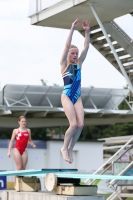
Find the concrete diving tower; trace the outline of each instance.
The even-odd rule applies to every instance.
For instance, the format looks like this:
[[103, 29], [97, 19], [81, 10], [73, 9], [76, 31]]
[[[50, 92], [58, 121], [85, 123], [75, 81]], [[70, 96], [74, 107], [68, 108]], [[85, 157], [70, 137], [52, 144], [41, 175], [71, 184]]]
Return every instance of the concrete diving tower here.
[[[94, 0], [64, 0], [62, 1], [56, 0], [46, 3], [42, 0], [38, 0], [34, 1], [30, 0], [30, 12], [29, 16], [31, 20], [31, 24], [33, 25], [51, 27], [67, 29], [70, 29], [70, 26], [74, 19], [78, 18], [81, 20], [86, 19], [90, 20], [91, 28], [90, 40], [92, 45], [112, 64], [125, 78], [129, 87], [131, 92], [133, 93], [133, 40], [113, 21], [114, 19], [127, 14], [133, 14], [133, 4], [132, 0]], [[77, 29], [84, 37], [84, 31], [80, 24]]]

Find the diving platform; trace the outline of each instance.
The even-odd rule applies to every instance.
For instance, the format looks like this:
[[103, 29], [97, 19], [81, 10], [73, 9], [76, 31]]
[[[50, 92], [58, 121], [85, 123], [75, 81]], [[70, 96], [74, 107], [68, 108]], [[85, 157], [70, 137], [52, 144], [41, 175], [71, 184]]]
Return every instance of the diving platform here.
[[[16, 179], [16, 183], [15, 187], [16, 191], [36, 191], [41, 190], [41, 186], [39, 186], [40, 182], [38, 179], [40, 177], [44, 177], [44, 180], [47, 191], [53, 191], [57, 194], [65, 194], [69, 195], [70, 189], [71, 187], [74, 192], [70, 193], [72, 195], [83, 195], [96, 194], [97, 192], [97, 185], [87, 185], [85, 180], [84, 184], [79, 184], [81, 183], [81, 179], [87, 179], [98, 180], [96, 179], [103, 180], [110, 180], [115, 181], [120, 180], [127, 181], [133, 181], [133, 176], [127, 173], [128, 174], [116, 175], [109, 175], [95, 174], [81, 173], [76, 169], [43, 169], [37, 170], [32, 169], [28, 170], [24, 170], [8, 171], [0, 172], [0, 176], [17, 176]], [[69, 193], [62, 193], [62, 186], [64, 192], [66, 187], [67, 189], [66, 191]], [[89, 190], [90, 187], [92, 187], [90, 191]], [[39, 185], [36, 187], [37, 183]], [[30, 186], [31, 188], [28, 187]], [[75, 189], [76, 186], [76, 191]]]
[[[126, 193], [118, 193], [114, 187], [114, 183], [115, 184], [119, 185], [121, 183], [117, 181], [125, 181], [123, 182], [122, 182], [122, 186], [126, 186], [128, 181], [133, 181], [132, 170], [133, 172], [133, 160], [120, 174], [116, 175], [91, 174], [85, 174], [79, 173], [77, 169], [47, 169], [33, 170], [35, 169], [28, 170], [8, 171], [0, 172], [0, 176], [17, 176], [16, 179], [16, 183], [14, 187], [16, 191], [0, 191], [0, 200], [14, 200], [19, 198], [21, 200], [21, 198], [24, 200], [28, 198], [29, 199], [37, 199], [36, 195], [40, 195], [39, 199], [40, 199], [44, 200], [46, 196], [46, 198], [50, 198], [50, 199], [54, 198], [54, 200], [58, 197], [58, 199], [64, 197], [69, 199], [69, 197], [74, 198], [75, 200], [75, 196], [81, 200], [83, 198], [87, 200], [91, 199], [92, 200], [103, 200], [106, 198], [102, 196], [98, 196], [97, 192], [98, 186], [95, 184], [87, 184], [88, 179], [95, 181], [98, 180], [111, 180], [110, 185], [115, 191], [109, 198], [111, 199], [113, 194], [116, 197], [127, 195]], [[45, 186], [48, 193], [43, 191], [41, 191], [41, 183], [39, 179], [40, 177], [44, 177]], [[81, 183], [81, 179], [85, 179], [87, 180]], [[127, 196], [131, 196], [130, 194]], [[130, 183], [129, 187], [131, 184], [131, 182]]]
[[34, 176], [40, 177], [44, 177], [48, 174], [54, 173], [58, 178], [74, 178], [91, 179], [96, 179], [113, 180], [132, 180], [133, 182], [133, 176], [128, 176], [110, 175], [93, 174], [88, 174], [84, 173], [84, 174], [78, 172], [77, 169], [72, 169], [72, 172], [71, 169], [67, 169], [59, 171], [58, 169], [42, 169], [38, 170], [30, 169], [28, 170], [24, 170], [8, 171], [0, 172], [0, 176], [18, 176], [22, 177], [25, 176], [29, 176], [36, 177]]
[[[126, 81], [129, 86], [131, 93], [133, 93], [133, 39], [128, 36], [124, 30], [120, 27], [118, 25], [114, 20], [129, 13], [132, 19], [133, 5], [132, 0], [88, 0], [65, 0], [61, 1], [59, 0], [55, 0], [50, 3], [45, 3], [41, 0], [34, 1], [30, 0], [30, 10], [29, 15], [32, 25], [49, 27], [65, 29], [70, 29], [71, 24], [77, 17], [81, 21], [87, 19], [90, 23], [90, 42], [101, 54], [103, 56], [118, 70], [118, 72], [122, 74], [126, 80]], [[84, 31], [81, 25], [79, 25], [76, 30], [84, 36]], [[133, 101], [130, 101], [131, 105], [133, 104]]]
[[[77, 18], [79, 18], [82, 22], [82, 20], [87, 19], [90, 21], [91, 31], [93, 26], [94, 27], [98, 26], [98, 22], [97, 22], [91, 9], [90, 4], [94, 5], [96, 9], [100, 19], [101, 19], [102, 23], [109, 22], [116, 18], [124, 15], [133, 12], [133, 7], [132, 0], [101, 0], [66, 0], [61, 1], [59, 0], [54, 0], [50, 2], [43, 2], [43, 0], [38, 0], [36, 1], [30, 0], [29, 11], [29, 15], [31, 22], [32, 25], [51, 27], [57, 28], [70, 29], [71, 23]], [[82, 31], [82, 27], [78, 25], [77, 29], [79, 32]]]
[[[68, 121], [65, 115], [61, 102], [61, 94], [63, 90], [63, 86], [48, 86], [26, 85], [21, 85], [7, 84], [2, 90], [0, 98], [0, 129], [12, 128], [16, 127], [16, 123], [18, 119], [18, 117], [25, 114], [28, 120], [28, 124], [30, 128], [55, 127], [61, 127], [68, 126]], [[126, 99], [129, 93], [129, 89], [100, 88], [82, 87], [81, 90], [82, 96], [81, 96], [83, 104], [85, 116], [84, 123], [85, 126], [92, 125], [103, 125], [119, 123], [132, 122], [133, 112], [129, 104], [129, 110], [119, 110], [118, 108], [120, 104], [124, 101], [128, 103]]]
[[56, 195], [51, 193], [43, 192], [24, 192], [8, 191], [0, 191], [0, 200], [19, 200], [17, 199], [22, 200], [46, 200], [50, 199], [51, 200], [106, 200], [106, 197], [102, 196], [91, 196], [93, 195], [87, 196], [74, 196], [60, 195]]

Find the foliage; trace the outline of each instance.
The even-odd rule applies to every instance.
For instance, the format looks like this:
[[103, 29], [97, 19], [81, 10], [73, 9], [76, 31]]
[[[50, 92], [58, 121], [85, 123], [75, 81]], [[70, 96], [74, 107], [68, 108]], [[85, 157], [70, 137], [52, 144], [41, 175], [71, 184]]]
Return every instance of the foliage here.
[[[54, 133], [60, 135], [61, 129], [60, 131], [60, 127], [53, 127], [55, 128], [51, 127], [53, 128], [31, 128], [32, 139], [35, 140], [44, 140], [52, 138], [52, 133]], [[13, 129], [7, 129], [9, 130], [4, 130], [0, 131], [0, 139], [10, 139], [12, 134]], [[65, 133], [65, 132], [67, 128], [68, 127], [62, 127], [62, 132]]]
[[[47, 81], [45, 81], [42, 79], [40, 80], [43, 86], [47, 86]], [[54, 83], [53, 82], [53, 86], [60, 86], [58, 84]]]
[[47, 129], [45, 128], [33, 128], [35, 129], [31, 129], [32, 135], [32, 139], [35, 140], [45, 140], [50, 138], [51, 137], [47, 136]]
[[0, 131], [0, 139], [10, 139], [11, 138], [12, 130], [11, 131], [9, 130], [7, 131]]
[[[118, 109], [121, 110], [129, 110], [130, 109], [128, 105], [125, 100], [119, 105]], [[123, 88], [125, 89], [129, 89], [129, 86], [127, 85]], [[129, 96], [127, 96], [126, 99], [129, 103]]]
[[133, 124], [131, 123], [122, 123], [124, 124], [120, 124], [101, 126], [85, 126], [80, 137], [81, 140], [86, 140], [84, 139], [91, 140], [95, 140], [101, 138], [105, 138], [119, 136], [133, 135]]
[[41, 78], [41, 82], [43, 86], [47, 86], [47, 81], [45, 81], [42, 79]]
[[[83, 129], [82, 133], [80, 137], [80, 140], [96, 140], [100, 138], [105, 138], [119, 136], [133, 135], [133, 123], [122, 123], [124, 124], [120, 124], [101, 126], [85, 126]], [[52, 127], [54, 128], [33, 128], [31, 129], [32, 135], [32, 139], [37, 140], [43, 140], [52, 138], [52, 132], [59, 135], [60, 131], [60, 128], [54, 127], [56, 128]], [[7, 130], [9, 131], [1, 131], [0, 134], [0, 139], [9, 139], [11, 138], [12, 130]], [[62, 130], [62, 132], [64, 135], [67, 128], [67, 127], [63, 127]]]
[[[129, 110], [129, 107], [125, 101], [123, 101], [118, 107], [119, 110]], [[127, 96], [127, 98], [128, 98], [128, 97]]]

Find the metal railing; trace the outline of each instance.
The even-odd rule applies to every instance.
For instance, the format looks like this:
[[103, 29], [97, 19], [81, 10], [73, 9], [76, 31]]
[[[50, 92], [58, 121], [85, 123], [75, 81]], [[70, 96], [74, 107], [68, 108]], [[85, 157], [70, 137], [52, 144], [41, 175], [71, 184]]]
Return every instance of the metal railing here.
[[116, 22], [112, 21], [109, 23], [122, 35], [131, 43], [133, 44], [133, 39], [129, 37], [130, 36], [126, 34], [125, 31], [122, 30]]
[[[117, 161], [128, 151], [133, 147], [133, 143], [132, 145], [131, 142], [133, 142], [133, 138], [132, 138], [124, 145], [110, 158], [97, 170], [92, 174], [96, 174], [100, 173], [101, 175], [105, 173], [112, 165], [113, 164], [112, 161]], [[131, 145], [128, 149], [127, 149], [119, 156], [118, 156], [120, 152], [126, 148], [130, 143]], [[91, 179], [87, 179], [83, 182], [86, 184], [87, 184], [87, 182]], [[90, 184], [91, 185], [97, 180], [93, 180]], [[107, 166], [108, 164], [110, 165], [105, 168], [106, 164]]]

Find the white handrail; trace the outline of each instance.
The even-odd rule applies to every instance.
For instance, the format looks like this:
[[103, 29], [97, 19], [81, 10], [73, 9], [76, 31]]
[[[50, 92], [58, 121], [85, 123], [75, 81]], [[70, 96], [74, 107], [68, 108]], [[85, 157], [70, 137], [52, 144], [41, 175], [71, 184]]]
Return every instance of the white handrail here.
[[[103, 167], [113, 160], [121, 151], [122, 150], [129, 144], [133, 141], [133, 137], [122, 147], [120, 148], [122, 149], [120, 149], [110, 158], [97, 170], [92, 174], [97, 174], [99, 171], [103, 169]], [[87, 179], [83, 182], [86, 183], [90, 180], [88, 179]]]
[[132, 38], [129, 37], [125, 32], [126, 31], [124, 31], [120, 28], [116, 22], [112, 21], [109, 23], [118, 30], [131, 44], [133, 42]]

